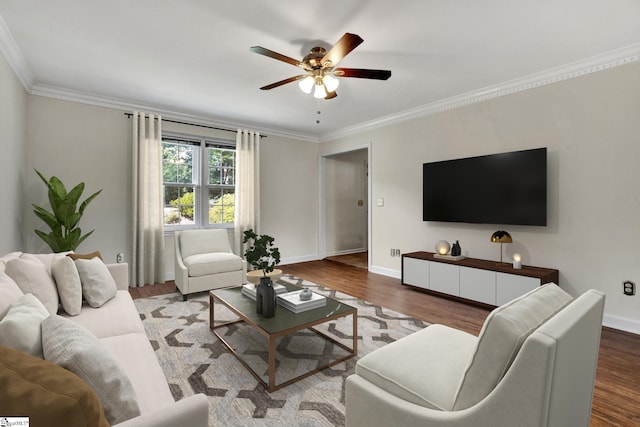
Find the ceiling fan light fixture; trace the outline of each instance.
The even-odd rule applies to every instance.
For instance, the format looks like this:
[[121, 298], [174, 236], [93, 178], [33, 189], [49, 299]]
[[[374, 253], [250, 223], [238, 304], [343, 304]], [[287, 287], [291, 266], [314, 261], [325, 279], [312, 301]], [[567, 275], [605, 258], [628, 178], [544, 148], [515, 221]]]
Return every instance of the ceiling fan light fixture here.
[[327, 92], [333, 92], [338, 88], [339, 84], [339, 80], [331, 75], [328, 74], [323, 77], [323, 82], [326, 87]]
[[308, 76], [303, 79], [299, 81], [299, 87], [304, 93], [309, 94], [310, 94], [313, 88], [315, 81], [313, 77], [312, 76]]
[[314, 98], [321, 99], [325, 98], [327, 96], [327, 92], [324, 85], [320, 81], [320, 84], [315, 84]]

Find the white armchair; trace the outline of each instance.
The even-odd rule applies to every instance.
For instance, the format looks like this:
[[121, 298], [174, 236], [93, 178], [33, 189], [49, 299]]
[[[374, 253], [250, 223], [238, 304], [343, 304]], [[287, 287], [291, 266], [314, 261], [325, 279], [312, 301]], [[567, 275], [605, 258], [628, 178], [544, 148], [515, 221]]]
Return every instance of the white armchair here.
[[494, 310], [487, 319], [478, 337], [441, 325], [433, 325], [370, 353], [357, 362], [355, 374], [348, 377], [346, 384], [346, 426], [413, 426], [499, 427], [528, 426], [543, 427], [589, 426], [605, 296], [593, 289], [573, 300], [555, 284], [547, 284]]
[[175, 282], [185, 301], [189, 294], [209, 290], [245, 284], [247, 270], [246, 261], [232, 252], [229, 242], [227, 230], [223, 229], [208, 229], [204, 230], [175, 231]]

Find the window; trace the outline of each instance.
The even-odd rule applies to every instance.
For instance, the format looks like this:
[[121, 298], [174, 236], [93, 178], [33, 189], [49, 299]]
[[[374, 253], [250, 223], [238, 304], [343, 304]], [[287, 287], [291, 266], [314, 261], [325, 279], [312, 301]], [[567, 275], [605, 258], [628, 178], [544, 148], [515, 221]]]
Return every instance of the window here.
[[230, 141], [172, 135], [165, 135], [162, 142], [163, 192], [164, 224], [167, 229], [216, 227], [232, 227], [234, 220], [235, 196], [235, 144]]

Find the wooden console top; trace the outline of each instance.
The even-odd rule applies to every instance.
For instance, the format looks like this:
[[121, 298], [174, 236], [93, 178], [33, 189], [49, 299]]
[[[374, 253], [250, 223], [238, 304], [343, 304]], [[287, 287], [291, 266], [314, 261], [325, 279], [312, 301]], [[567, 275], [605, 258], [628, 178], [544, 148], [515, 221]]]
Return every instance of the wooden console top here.
[[435, 253], [420, 251], [418, 252], [406, 253], [401, 256], [405, 257], [419, 259], [468, 267], [493, 271], [517, 275], [538, 278], [544, 283], [553, 282], [559, 285], [559, 270], [553, 269], [523, 265], [521, 269], [514, 269], [512, 264], [473, 258], [465, 258], [461, 260], [452, 260], [434, 257]]

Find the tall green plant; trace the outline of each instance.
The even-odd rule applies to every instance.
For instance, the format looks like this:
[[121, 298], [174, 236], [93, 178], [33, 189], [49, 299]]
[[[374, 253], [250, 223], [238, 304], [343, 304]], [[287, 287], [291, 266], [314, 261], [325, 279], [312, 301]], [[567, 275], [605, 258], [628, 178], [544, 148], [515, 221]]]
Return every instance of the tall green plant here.
[[82, 202], [78, 209], [78, 202], [84, 190], [85, 183], [77, 184], [71, 191], [67, 192], [65, 187], [59, 178], [53, 176], [48, 180], [36, 169], [34, 169], [38, 175], [48, 188], [48, 197], [51, 208], [51, 212], [38, 205], [33, 204], [35, 215], [47, 224], [51, 230], [48, 234], [36, 228], [35, 233], [55, 252], [70, 251], [74, 250], [88, 237], [92, 234], [94, 230], [82, 235], [82, 231], [78, 224], [87, 206], [102, 190], [97, 191]]

